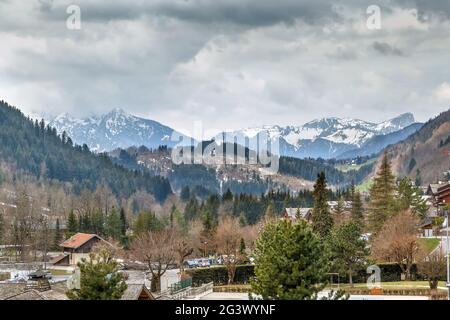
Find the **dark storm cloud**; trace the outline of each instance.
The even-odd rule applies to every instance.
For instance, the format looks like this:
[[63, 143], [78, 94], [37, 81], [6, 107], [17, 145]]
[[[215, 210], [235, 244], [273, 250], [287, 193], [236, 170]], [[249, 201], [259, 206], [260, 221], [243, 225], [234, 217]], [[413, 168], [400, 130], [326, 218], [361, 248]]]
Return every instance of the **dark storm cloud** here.
[[232, 23], [240, 25], [259, 27], [271, 25], [282, 22], [287, 24], [291, 24], [298, 19], [308, 23], [314, 23], [327, 18], [337, 19], [340, 17], [333, 8], [333, 1], [305, 1], [301, 2], [293, 0], [289, 1], [268, 1], [262, 0], [258, 1], [252, 0], [237, 1], [233, 0], [227, 1], [223, 0], [213, 1], [205, 1], [192, 0], [188, 1], [168, 2], [162, 3], [155, 7], [155, 13], [183, 20], [191, 21], [199, 23]]
[[[24, 1], [0, 0], [0, 35], [3, 43], [0, 52], [0, 98], [22, 107], [27, 111], [53, 113], [67, 112], [80, 116], [102, 113], [116, 107], [163, 122], [180, 129], [191, 129], [194, 120], [230, 129], [263, 124], [298, 124], [321, 116], [345, 116], [377, 121], [411, 110], [422, 121], [446, 104], [450, 64], [447, 57], [450, 50], [450, 23], [442, 19], [425, 19], [426, 15], [447, 17], [450, 1], [392, 0], [175, 0], [44, 0]], [[81, 6], [82, 30], [66, 29], [67, 7], [72, 4]], [[369, 30], [366, 26], [366, 8], [372, 4], [381, 6], [381, 30]], [[377, 109], [380, 105], [387, 111], [382, 114]]]
[[404, 52], [403, 51], [399, 49], [394, 47], [387, 43], [375, 41], [372, 46], [374, 50], [383, 55], [390, 56], [388, 55], [400, 56], [404, 56]]
[[405, 8], [413, 8], [418, 10], [418, 17], [423, 21], [427, 21], [430, 17], [430, 15], [440, 18], [450, 19], [450, 1], [446, 0], [395, 0], [394, 2], [395, 4]]
[[53, 0], [39, 0], [40, 8], [43, 11], [50, 11], [53, 5]]

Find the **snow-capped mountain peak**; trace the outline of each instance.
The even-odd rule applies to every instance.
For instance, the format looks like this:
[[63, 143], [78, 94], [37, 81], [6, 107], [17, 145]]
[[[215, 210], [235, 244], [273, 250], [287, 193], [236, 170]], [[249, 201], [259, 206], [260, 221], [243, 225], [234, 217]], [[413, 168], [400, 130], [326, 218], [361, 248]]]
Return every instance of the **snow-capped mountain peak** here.
[[405, 113], [400, 115], [399, 116], [384, 122], [378, 124], [377, 129], [381, 131], [386, 134], [400, 130], [416, 122], [412, 113]]
[[87, 144], [91, 150], [98, 152], [110, 151], [117, 148], [126, 148], [132, 146], [139, 146], [143, 145], [150, 148], [156, 148], [161, 145], [173, 146], [177, 143], [169, 140], [174, 132], [173, 129], [155, 121], [138, 117], [131, 114], [120, 108], [116, 108], [103, 115], [82, 119], [75, 118], [66, 113], [56, 116], [49, 124], [56, 128], [59, 133], [65, 131], [73, 140], [77, 144]]
[[415, 122], [414, 117], [411, 113], [406, 113], [392, 119], [378, 123], [374, 123], [358, 119], [331, 117], [316, 119], [299, 126], [290, 126], [282, 127], [277, 125], [248, 128], [243, 130], [238, 130], [227, 134], [227, 141], [231, 142], [236, 136], [240, 141], [244, 141], [246, 137], [252, 138], [259, 134], [264, 133], [268, 135], [271, 139], [279, 139], [282, 150], [280, 154], [301, 157], [315, 157], [330, 158], [352, 149], [359, 148], [376, 136], [385, 135], [399, 131], [411, 125]]
[[[252, 138], [263, 133], [269, 137], [272, 141], [276, 139], [280, 142], [280, 154], [295, 157], [330, 158], [337, 157], [347, 152], [356, 150], [365, 147], [365, 152], [371, 152], [373, 148], [367, 148], [368, 143], [373, 139], [399, 132], [414, 123], [413, 114], [407, 113], [392, 119], [378, 123], [374, 123], [357, 119], [331, 117], [313, 120], [303, 125], [295, 126], [266, 125], [226, 133], [226, 141], [233, 143], [235, 137], [240, 141], [245, 141], [246, 138]], [[120, 108], [116, 108], [105, 114], [83, 119], [77, 119], [66, 113], [57, 116], [49, 123], [60, 133], [64, 131], [78, 144], [87, 144], [91, 150], [99, 152], [108, 151], [118, 148], [124, 148], [143, 145], [150, 148], [155, 148], [161, 145], [174, 146], [178, 143], [170, 140], [172, 133], [180, 134], [172, 129], [158, 122], [133, 115]], [[377, 140], [377, 148], [384, 145]], [[395, 139], [390, 137], [388, 142], [393, 143]], [[399, 133], [398, 137], [405, 136]], [[220, 136], [215, 137], [220, 140]]]

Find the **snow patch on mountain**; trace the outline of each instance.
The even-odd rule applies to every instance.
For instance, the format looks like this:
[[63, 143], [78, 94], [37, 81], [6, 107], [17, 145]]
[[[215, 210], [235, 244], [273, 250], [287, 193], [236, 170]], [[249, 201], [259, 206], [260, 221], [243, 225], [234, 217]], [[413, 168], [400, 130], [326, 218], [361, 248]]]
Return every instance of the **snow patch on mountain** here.
[[185, 137], [171, 128], [164, 125], [158, 122], [138, 117], [128, 113], [120, 108], [115, 108], [108, 113], [103, 115], [82, 119], [77, 119], [66, 113], [58, 115], [49, 124], [53, 127], [60, 133], [64, 131], [69, 135], [74, 142], [81, 145], [85, 143], [92, 151], [99, 152], [110, 151], [117, 148], [127, 148], [131, 146], [139, 146], [144, 145], [150, 148], [156, 148], [163, 144], [172, 147], [178, 143], [170, 139], [173, 134]]
[[226, 140], [231, 143], [236, 136], [239, 141], [244, 141], [246, 137], [250, 139], [254, 138], [258, 135], [266, 135], [272, 140], [279, 139], [283, 155], [302, 157], [306, 157], [310, 156], [328, 158], [334, 157], [343, 152], [356, 148], [360, 148], [367, 142], [376, 136], [385, 135], [399, 131], [415, 123], [414, 116], [410, 113], [406, 113], [392, 119], [379, 123], [374, 123], [357, 119], [332, 117], [320, 119], [316, 119], [300, 126], [289, 126], [283, 127], [276, 125], [273, 126], [267, 125], [226, 133]]

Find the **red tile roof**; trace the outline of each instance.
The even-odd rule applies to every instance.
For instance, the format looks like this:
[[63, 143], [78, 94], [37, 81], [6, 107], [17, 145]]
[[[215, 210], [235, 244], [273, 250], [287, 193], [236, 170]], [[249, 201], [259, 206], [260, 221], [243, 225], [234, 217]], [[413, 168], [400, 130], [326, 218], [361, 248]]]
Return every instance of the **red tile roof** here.
[[69, 248], [73, 248], [74, 249], [78, 248], [90, 240], [95, 237], [102, 239], [95, 234], [77, 233], [67, 240], [60, 244], [61, 247]]

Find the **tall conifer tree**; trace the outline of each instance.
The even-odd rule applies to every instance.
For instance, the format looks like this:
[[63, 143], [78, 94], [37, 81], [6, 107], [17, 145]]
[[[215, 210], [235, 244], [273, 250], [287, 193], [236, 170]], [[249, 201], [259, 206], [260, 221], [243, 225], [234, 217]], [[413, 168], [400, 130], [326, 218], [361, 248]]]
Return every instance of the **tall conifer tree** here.
[[387, 152], [385, 152], [382, 161], [381, 166], [375, 178], [372, 186], [370, 189], [369, 210], [368, 221], [370, 230], [375, 233], [379, 231], [386, 220], [395, 213], [395, 201], [394, 197], [395, 191], [395, 177], [392, 172]]
[[317, 180], [314, 186], [314, 190], [313, 194], [314, 198], [314, 204], [312, 216], [312, 225], [313, 229], [319, 236], [323, 238], [327, 236], [331, 230], [333, 226], [333, 220], [329, 208], [327, 201], [328, 199], [328, 194], [326, 178], [324, 172], [321, 172], [318, 176]]

